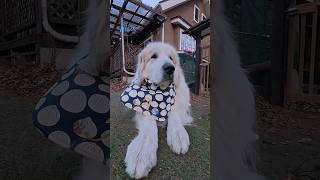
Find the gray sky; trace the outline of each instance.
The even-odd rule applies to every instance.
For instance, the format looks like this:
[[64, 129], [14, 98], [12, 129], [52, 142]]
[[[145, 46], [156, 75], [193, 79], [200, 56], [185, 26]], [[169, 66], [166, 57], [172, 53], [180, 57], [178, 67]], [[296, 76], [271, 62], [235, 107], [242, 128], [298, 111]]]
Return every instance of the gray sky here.
[[155, 7], [160, 0], [142, 0], [143, 3], [149, 6], [154, 7]]

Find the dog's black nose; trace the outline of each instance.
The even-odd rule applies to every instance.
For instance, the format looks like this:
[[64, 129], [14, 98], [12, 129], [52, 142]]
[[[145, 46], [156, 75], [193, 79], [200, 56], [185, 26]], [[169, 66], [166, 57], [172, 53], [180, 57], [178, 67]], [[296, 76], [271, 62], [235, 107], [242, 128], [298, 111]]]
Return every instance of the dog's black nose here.
[[167, 63], [163, 65], [163, 70], [169, 75], [173, 74], [175, 70], [175, 67], [171, 64], [169, 63]]

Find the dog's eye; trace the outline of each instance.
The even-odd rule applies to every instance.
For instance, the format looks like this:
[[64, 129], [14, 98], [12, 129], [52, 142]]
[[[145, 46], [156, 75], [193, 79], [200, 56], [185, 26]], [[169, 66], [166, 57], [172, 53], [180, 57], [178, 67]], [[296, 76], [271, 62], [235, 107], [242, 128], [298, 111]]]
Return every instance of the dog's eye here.
[[150, 58], [155, 59], [158, 57], [156, 54], [155, 54]]
[[173, 60], [172, 56], [168, 57], [172, 60]]

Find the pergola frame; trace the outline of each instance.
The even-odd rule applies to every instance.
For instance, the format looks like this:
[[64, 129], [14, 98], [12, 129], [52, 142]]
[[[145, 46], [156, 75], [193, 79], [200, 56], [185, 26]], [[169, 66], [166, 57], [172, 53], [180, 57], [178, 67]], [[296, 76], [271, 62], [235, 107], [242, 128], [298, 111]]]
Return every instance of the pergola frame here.
[[159, 28], [165, 20], [165, 16], [156, 11], [150, 7], [136, 0], [111, 0], [110, 13], [110, 29], [111, 45], [116, 45], [114, 44], [120, 43], [121, 47], [122, 63], [122, 71], [129, 75], [133, 77], [134, 73], [130, 72], [126, 69], [125, 54], [125, 37], [127, 38], [127, 42], [137, 45], [143, 42], [146, 38], [150, 36], [152, 32]]
[[[121, 30], [130, 29], [135, 29], [136, 31], [125, 32], [130, 38], [131, 42], [135, 44], [141, 43], [144, 39], [142, 38], [148, 37], [151, 30], [151, 32], [158, 28], [165, 20], [165, 16], [160, 13], [155, 11], [153, 8], [146, 5], [136, 0], [111, 0], [110, 12], [110, 16], [112, 20], [110, 20], [110, 31], [111, 39], [112, 43], [119, 43], [121, 36]], [[123, 18], [123, 23], [121, 26], [121, 18]], [[149, 29], [149, 31], [145, 31], [145, 29]], [[118, 4], [122, 4], [121, 6]]]

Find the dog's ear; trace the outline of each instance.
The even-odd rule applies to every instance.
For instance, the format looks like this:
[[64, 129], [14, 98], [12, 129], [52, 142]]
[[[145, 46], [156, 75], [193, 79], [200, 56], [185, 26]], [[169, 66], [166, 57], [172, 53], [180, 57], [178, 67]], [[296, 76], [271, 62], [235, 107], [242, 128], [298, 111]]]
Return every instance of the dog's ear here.
[[134, 84], [141, 85], [142, 79], [142, 67], [143, 63], [142, 56], [142, 52], [140, 52], [137, 56], [136, 61], [137, 59], [136, 65], [136, 69], [133, 81]]
[[185, 80], [184, 73], [183, 69], [181, 68], [179, 55], [176, 53], [174, 58], [176, 58], [176, 68], [174, 77], [174, 81], [176, 88], [176, 102], [181, 110], [185, 112], [181, 114], [180, 113], [181, 122], [185, 125], [191, 124], [193, 120], [190, 114], [190, 91], [188, 86]]
[[175, 67], [176, 71], [175, 69], [174, 81], [176, 85], [177, 89], [180, 85], [181, 86], [182, 83], [185, 83], [185, 80], [183, 71], [180, 64], [180, 60], [179, 56], [177, 52], [175, 52], [174, 54], [174, 58], [176, 69]]

